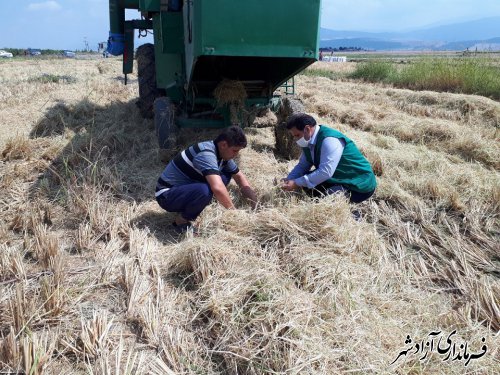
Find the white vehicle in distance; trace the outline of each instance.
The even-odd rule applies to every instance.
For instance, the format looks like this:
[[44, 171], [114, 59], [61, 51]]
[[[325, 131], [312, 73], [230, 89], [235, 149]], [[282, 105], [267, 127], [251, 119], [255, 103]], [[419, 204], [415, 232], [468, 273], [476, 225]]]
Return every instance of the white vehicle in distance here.
[[0, 57], [3, 58], [12, 58], [13, 56], [13, 54], [4, 50], [0, 50]]
[[37, 56], [41, 55], [41, 51], [38, 49], [34, 49], [28, 48], [27, 53], [28, 55], [33, 56]]

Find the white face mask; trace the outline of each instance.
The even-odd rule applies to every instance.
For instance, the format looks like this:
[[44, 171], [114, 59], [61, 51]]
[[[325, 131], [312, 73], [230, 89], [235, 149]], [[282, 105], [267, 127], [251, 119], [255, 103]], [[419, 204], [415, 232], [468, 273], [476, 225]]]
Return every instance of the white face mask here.
[[303, 137], [296, 141], [296, 142], [299, 147], [304, 148], [309, 146], [310, 140], [305, 140], [305, 138]]

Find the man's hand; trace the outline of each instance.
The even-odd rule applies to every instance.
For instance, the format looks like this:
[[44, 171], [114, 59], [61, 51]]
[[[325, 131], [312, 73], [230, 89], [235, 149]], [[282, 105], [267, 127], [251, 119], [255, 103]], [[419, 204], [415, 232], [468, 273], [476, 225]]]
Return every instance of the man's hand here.
[[239, 187], [242, 195], [249, 200], [251, 205], [252, 209], [255, 209], [257, 205], [258, 201], [258, 199], [256, 194], [249, 184], [248, 181], [245, 176], [240, 170], [238, 173], [233, 176], [233, 177], [235, 181]]
[[242, 195], [250, 201], [251, 208], [254, 209], [256, 208], [258, 203], [258, 199], [256, 194], [254, 190], [249, 186], [244, 186], [246, 187], [242, 187], [241, 190]]
[[296, 184], [294, 180], [282, 179], [280, 186], [282, 190], [287, 191], [294, 191], [299, 189], [299, 185]]

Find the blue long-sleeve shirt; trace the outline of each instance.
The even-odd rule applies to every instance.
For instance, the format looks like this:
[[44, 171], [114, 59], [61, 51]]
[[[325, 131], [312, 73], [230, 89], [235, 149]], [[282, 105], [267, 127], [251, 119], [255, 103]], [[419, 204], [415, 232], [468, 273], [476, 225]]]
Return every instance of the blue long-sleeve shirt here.
[[[297, 185], [311, 189], [332, 177], [338, 165], [345, 146], [345, 141], [332, 137], [328, 137], [323, 140], [320, 158], [321, 161], [319, 167], [309, 174], [309, 172], [313, 166], [313, 164], [308, 162], [303, 152], [300, 157], [298, 163], [287, 176], [287, 179], [294, 180]], [[314, 148], [316, 143], [317, 135], [319, 131], [319, 126], [317, 125], [309, 146], [310, 151], [314, 162]]]

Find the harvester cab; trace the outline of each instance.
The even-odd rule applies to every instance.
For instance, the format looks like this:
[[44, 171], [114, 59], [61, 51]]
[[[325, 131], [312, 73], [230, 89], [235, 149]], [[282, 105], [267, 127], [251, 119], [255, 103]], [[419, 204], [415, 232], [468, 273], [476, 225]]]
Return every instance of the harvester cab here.
[[[215, 128], [238, 124], [243, 126], [251, 122], [257, 110], [267, 107], [279, 112], [285, 103], [283, 97], [275, 94], [277, 89], [288, 82], [299, 72], [317, 60], [321, 0], [247, 0], [243, 1], [225, 0], [109, 0], [110, 20], [110, 34], [108, 42], [108, 53], [115, 55], [123, 55], [123, 74], [132, 73], [134, 53], [134, 29], [153, 31], [154, 43], [140, 45], [135, 52], [139, 82], [139, 109], [144, 117], [154, 117], [160, 148], [168, 150], [175, 146], [176, 135], [179, 128]], [[125, 20], [125, 9], [137, 9], [141, 14], [141, 20]]]

